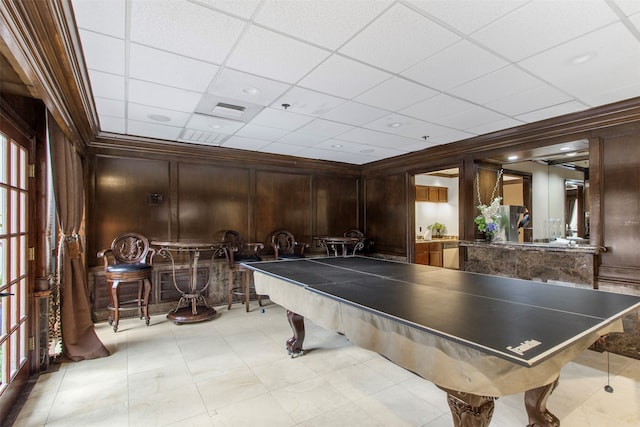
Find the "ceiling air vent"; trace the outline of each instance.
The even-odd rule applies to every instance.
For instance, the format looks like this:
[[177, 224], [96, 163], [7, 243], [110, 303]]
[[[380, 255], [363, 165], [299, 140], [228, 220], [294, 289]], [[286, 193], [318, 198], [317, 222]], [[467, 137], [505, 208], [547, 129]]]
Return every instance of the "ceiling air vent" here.
[[211, 94], [204, 94], [195, 110], [195, 113], [210, 116], [224, 118], [240, 122], [247, 123], [262, 110], [264, 106], [250, 103], [239, 100], [218, 97]]
[[242, 106], [233, 105], [225, 103], [217, 103], [215, 107], [211, 110], [213, 114], [225, 117], [241, 118], [244, 113], [246, 108]]
[[190, 129], [184, 129], [178, 139], [178, 141], [183, 142], [188, 142], [209, 145], [214, 145], [219, 146], [225, 139], [228, 135], [221, 134]]

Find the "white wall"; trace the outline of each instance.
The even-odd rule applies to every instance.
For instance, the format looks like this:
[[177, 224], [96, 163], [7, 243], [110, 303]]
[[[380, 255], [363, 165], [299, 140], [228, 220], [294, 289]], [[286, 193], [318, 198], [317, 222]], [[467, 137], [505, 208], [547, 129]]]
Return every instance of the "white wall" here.
[[419, 231], [422, 226], [422, 233], [426, 232], [428, 226], [436, 222], [439, 222], [445, 225], [445, 234], [458, 236], [459, 215], [458, 178], [447, 178], [429, 175], [415, 175], [415, 185], [424, 185], [448, 187], [448, 203], [422, 202], [416, 202], [415, 207], [416, 211], [415, 215], [416, 235]]

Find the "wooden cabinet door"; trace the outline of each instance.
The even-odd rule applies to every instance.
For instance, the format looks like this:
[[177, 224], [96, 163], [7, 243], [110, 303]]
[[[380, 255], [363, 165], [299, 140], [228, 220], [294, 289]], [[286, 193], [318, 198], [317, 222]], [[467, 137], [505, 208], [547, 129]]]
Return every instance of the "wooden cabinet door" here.
[[429, 243], [417, 243], [415, 246], [416, 258], [415, 262], [417, 263], [415, 264], [420, 264], [429, 265]]
[[428, 198], [429, 194], [428, 193], [428, 186], [417, 185], [416, 188], [416, 201], [429, 201]]
[[434, 242], [429, 244], [429, 265], [439, 267], [443, 267], [442, 247], [441, 243]]
[[446, 187], [438, 187], [438, 202], [448, 202], [448, 188]]

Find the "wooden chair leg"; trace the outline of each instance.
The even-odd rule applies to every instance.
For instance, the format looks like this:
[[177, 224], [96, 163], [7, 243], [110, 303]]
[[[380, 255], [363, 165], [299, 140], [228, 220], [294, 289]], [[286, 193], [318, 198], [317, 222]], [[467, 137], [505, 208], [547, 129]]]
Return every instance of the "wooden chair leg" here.
[[143, 313], [145, 320], [146, 325], [149, 326], [150, 323], [149, 308], [150, 297], [152, 286], [150, 279], [146, 278], [145, 280], [144, 278], [144, 288]]
[[146, 286], [145, 279], [138, 281], [138, 292], [137, 299], [138, 313], [139, 319], [143, 319], [143, 288]]
[[233, 270], [229, 269], [228, 290], [227, 300], [228, 306], [228, 310], [230, 310], [232, 305], [233, 299]]
[[110, 291], [112, 300], [113, 309], [113, 320], [112, 325], [114, 332], [117, 332], [119, 320], [119, 281], [113, 281]]

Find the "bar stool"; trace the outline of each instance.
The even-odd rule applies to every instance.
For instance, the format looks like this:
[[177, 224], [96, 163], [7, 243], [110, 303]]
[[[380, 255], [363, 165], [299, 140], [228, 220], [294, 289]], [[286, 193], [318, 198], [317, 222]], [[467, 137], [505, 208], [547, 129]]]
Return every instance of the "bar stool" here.
[[[98, 258], [103, 258], [106, 278], [110, 300], [108, 307], [110, 311], [108, 322], [113, 328], [114, 332], [117, 332], [121, 310], [137, 310], [140, 319], [144, 318], [147, 326], [151, 323], [148, 308], [151, 291], [152, 259], [156, 249], [150, 247], [148, 239], [141, 234], [130, 232], [117, 236], [113, 241], [110, 248], [104, 249], [97, 253]], [[137, 283], [137, 298], [132, 300], [120, 301], [120, 286], [125, 283]]]
[[[239, 263], [247, 261], [260, 261], [262, 260], [258, 253], [264, 247], [262, 243], [245, 243], [242, 238], [239, 232], [232, 230], [225, 230], [222, 234], [222, 239], [225, 244], [223, 248], [229, 268], [228, 293], [227, 300], [229, 311], [233, 303], [233, 297], [237, 296], [241, 298], [247, 312], [249, 312], [249, 303], [251, 296], [255, 295], [260, 307], [262, 307], [262, 299], [261, 295], [257, 294], [254, 287], [250, 285], [251, 275], [251, 271], [241, 267]], [[240, 279], [241, 281], [239, 286], [234, 286], [234, 279], [235, 273], [240, 273]]]

